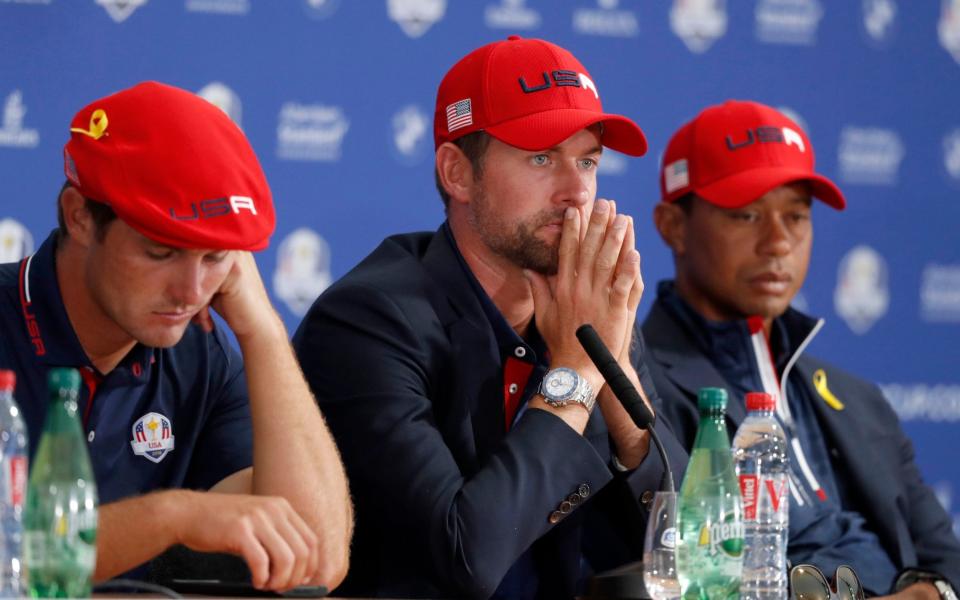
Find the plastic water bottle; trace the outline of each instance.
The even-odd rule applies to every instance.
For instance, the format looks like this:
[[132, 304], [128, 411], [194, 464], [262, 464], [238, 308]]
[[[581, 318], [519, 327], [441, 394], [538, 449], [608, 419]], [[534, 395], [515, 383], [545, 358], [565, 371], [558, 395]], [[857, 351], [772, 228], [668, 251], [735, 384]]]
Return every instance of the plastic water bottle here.
[[741, 589], [741, 598], [752, 600], [779, 600], [788, 598], [786, 559], [789, 516], [789, 481], [788, 474], [789, 460], [785, 433], [774, 415], [775, 399], [767, 393], [747, 393], [746, 400], [748, 415], [736, 432], [733, 444], [734, 459], [744, 505], [745, 550]]
[[736, 599], [739, 591], [742, 565], [743, 533], [741, 496], [734, 468], [724, 417], [727, 400], [726, 390], [718, 388], [702, 388], [697, 396], [700, 420], [694, 446], [681, 487], [678, 511], [677, 571], [683, 598], [689, 600], [717, 600]]
[[43, 431], [30, 474], [24, 520], [24, 554], [31, 597], [90, 597], [91, 582], [96, 560], [97, 494], [85, 439], [77, 412], [77, 401], [81, 375], [74, 369], [50, 369], [48, 380], [50, 399]]
[[20, 597], [24, 593], [22, 577], [22, 513], [25, 496], [28, 471], [27, 436], [26, 428], [18, 406], [14, 400], [15, 372], [0, 369], [0, 520], [2, 528], [3, 542], [0, 547], [0, 597]]

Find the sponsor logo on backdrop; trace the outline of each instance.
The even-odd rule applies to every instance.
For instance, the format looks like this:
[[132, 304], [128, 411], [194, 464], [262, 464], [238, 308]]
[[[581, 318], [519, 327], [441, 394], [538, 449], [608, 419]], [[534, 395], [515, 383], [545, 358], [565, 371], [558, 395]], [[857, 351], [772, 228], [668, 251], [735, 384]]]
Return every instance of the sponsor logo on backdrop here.
[[408, 105], [398, 110], [391, 119], [391, 131], [394, 153], [399, 162], [409, 166], [417, 165], [428, 153], [432, 139], [431, 132], [432, 122], [424, 111], [416, 105]]
[[598, 8], [577, 8], [573, 14], [573, 30], [581, 34], [611, 37], [637, 37], [639, 33], [638, 21], [635, 14], [631, 11], [618, 9], [619, 0], [596, 0]]
[[339, 6], [340, 0], [303, 0], [303, 4], [307, 14], [311, 17], [319, 20], [327, 18], [334, 14]]
[[104, 8], [110, 17], [117, 23], [121, 23], [127, 19], [137, 9], [145, 4], [148, 0], [96, 0], [96, 3]]
[[674, 0], [670, 13], [670, 25], [672, 30], [685, 44], [692, 53], [702, 53], [708, 50], [714, 42], [725, 34], [727, 29], [727, 23], [726, 0]]
[[240, 98], [231, 88], [220, 82], [215, 81], [208, 84], [198, 91], [197, 94], [222, 110], [237, 126], [242, 128], [242, 106]]
[[0, 219], [0, 264], [15, 262], [20, 260], [33, 252], [34, 246], [34, 240], [29, 230], [16, 220], [9, 218]]
[[250, 0], [186, 0], [185, 7], [188, 12], [207, 13], [224, 15], [239, 16], [247, 15], [251, 9]]
[[905, 421], [960, 422], [960, 385], [952, 384], [942, 384], [920, 383], [915, 384], [895, 383], [884, 383], [879, 385], [884, 395], [901, 420]]
[[863, 14], [863, 26], [869, 40], [876, 46], [885, 46], [893, 39], [897, 24], [898, 8], [895, 0], [862, 0]]
[[897, 182], [900, 163], [904, 157], [905, 151], [899, 135], [894, 131], [889, 129], [846, 126], [841, 131], [838, 154], [840, 178], [847, 183], [877, 185], [892, 185]]
[[621, 175], [627, 172], [629, 162], [628, 158], [623, 154], [609, 149], [605, 149], [601, 156], [597, 170], [598, 175]]
[[941, 13], [938, 25], [938, 35], [940, 42], [944, 49], [948, 51], [955, 60], [960, 64], [960, 0], [942, 0]]
[[277, 130], [277, 158], [288, 160], [321, 161], [336, 161], [340, 159], [342, 142], [349, 128], [349, 122], [340, 107], [317, 104], [306, 105], [287, 101], [281, 108]]
[[425, 34], [432, 26], [444, 17], [446, 6], [446, 0], [387, 0], [388, 17], [399, 25], [402, 31], [410, 38], [418, 38]]
[[526, 30], [535, 29], [540, 26], [541, 18], [539, 12], [525, 6], [525, 0], [500, 0], [499, 4], [488, 4], [485, 9], [484, 17], [487, 27], [495, 29]]
[[943, 143], [944, 157], [944, 165], [947, 173], [954, 183], [960, 183], [960, 129], [955, 129], [944, 137]]
[[763, 42], [773, 44], [812, 45], [816, 43], [818, 27], [823, 15], [822, 7], [818, 0], [758, 0], [755, 9], [755, 29], [757, 39]]
[[277, 254], [278, 265], [273, 278], [275, 296], [282, 300], [293, 314], [299, 317], [304, 316], [313, 302], [332, 282], [330, 267], [330, 249], [326, 241], [316, 232], [308, 228], [298, 228], [284, 238], [279, 247]]
[[842, 259], [839, 266], [837, 285], [834, 294], [834, 303], [836, 312], [847, 324], [853, 332], [861, 335], [867, 332], [875, 322], [886, 314], [889, 303], [888, 273], [885, 261], [881, 255], [869, 246], [859, 245], [850, 250]]
[[960, 323], [960, 265], [927, 264], [923, 270], [920, 291], [920, 315], [923, 320], [929, 322], [943, 322]]
[[21, 90], [17, 89], [10, 93], [4, 102], [2, 120], [2, 128], [0, 128], [0, 146], [23, 148], [35, 148], [39, 142], [39, 135], [38, 130], [24, 127], [24, 118], [28, 110], [23, 102]]

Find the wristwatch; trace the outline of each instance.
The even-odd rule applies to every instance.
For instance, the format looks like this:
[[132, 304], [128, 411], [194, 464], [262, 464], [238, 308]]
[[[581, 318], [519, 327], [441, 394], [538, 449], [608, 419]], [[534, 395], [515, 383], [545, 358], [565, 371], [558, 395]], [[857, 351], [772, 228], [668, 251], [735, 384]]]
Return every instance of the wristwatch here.
[[593, 409], [596, 399], [589, 381], [572, 369], [564, 367], [549, 370], [541, 381], [539, 391], [549, 405], [557, 408], [571, 404], [581, 404], [589, 413]]
[[894, 586], [895, 591], [899, 591], [915, 583], [922, 582], [930, 583], [936, 587], [942, 600], [958, 600], [957, 594], [948, 580], [941, 575], [934, 572], [915, 569], [906, 569], [897, 579]]

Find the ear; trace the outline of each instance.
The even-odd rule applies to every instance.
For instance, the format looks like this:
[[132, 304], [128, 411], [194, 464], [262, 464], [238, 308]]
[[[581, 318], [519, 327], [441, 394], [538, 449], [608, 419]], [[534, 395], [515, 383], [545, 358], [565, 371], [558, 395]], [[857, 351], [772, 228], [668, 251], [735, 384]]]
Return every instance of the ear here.
[[59, 199], [60, 206], [66, 227], [68, 239], [84, 247], [88, 247], [95, 240], [95, 225], [91, 214], [87, 208], [85, 199], [73, 186], [67, 186], [62, 192]]
[[470, 198], [470, 191], [475, 184], [472, 165], [460, 148], [450, 142], [446, 142], [437, 149], [436, 156], [436, 168], [441, 184], [450, 196], [452, 202], [464, 204], [468, 203]]
[[687, 216], [681, 207], [671, 203], [661, 202], [654, 207], [654, 223], [661, 237], [670, 248], [676, 256], [682, 256], [685, 251]]

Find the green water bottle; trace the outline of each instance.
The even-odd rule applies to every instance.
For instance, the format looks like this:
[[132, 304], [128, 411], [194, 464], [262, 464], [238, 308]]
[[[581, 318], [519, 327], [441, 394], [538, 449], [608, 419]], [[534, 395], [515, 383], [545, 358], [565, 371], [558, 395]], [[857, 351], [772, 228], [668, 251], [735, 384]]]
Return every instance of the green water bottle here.
[[24, 517], [24, 554], [29, 589], [31, 597], [89, 597], [96, 558], [97, 500], [96, 486], [86, 444], [76, 408], [81, 376], [75, 369], [57, 368], [49, 371], [48, 382], [50, 398], [44, 427], [30, 473]]
[[744, 537], [741, 496], [732, 458], [729, 438], [724, 420], [727, 397], [726, 391], [719, 388], [702, 388], [697, 396], [700, 419], [694, 446], [682, 483], [678, 505], [677, 571], [684, 600], [725, 600], [738, 598], [741, 577]]

